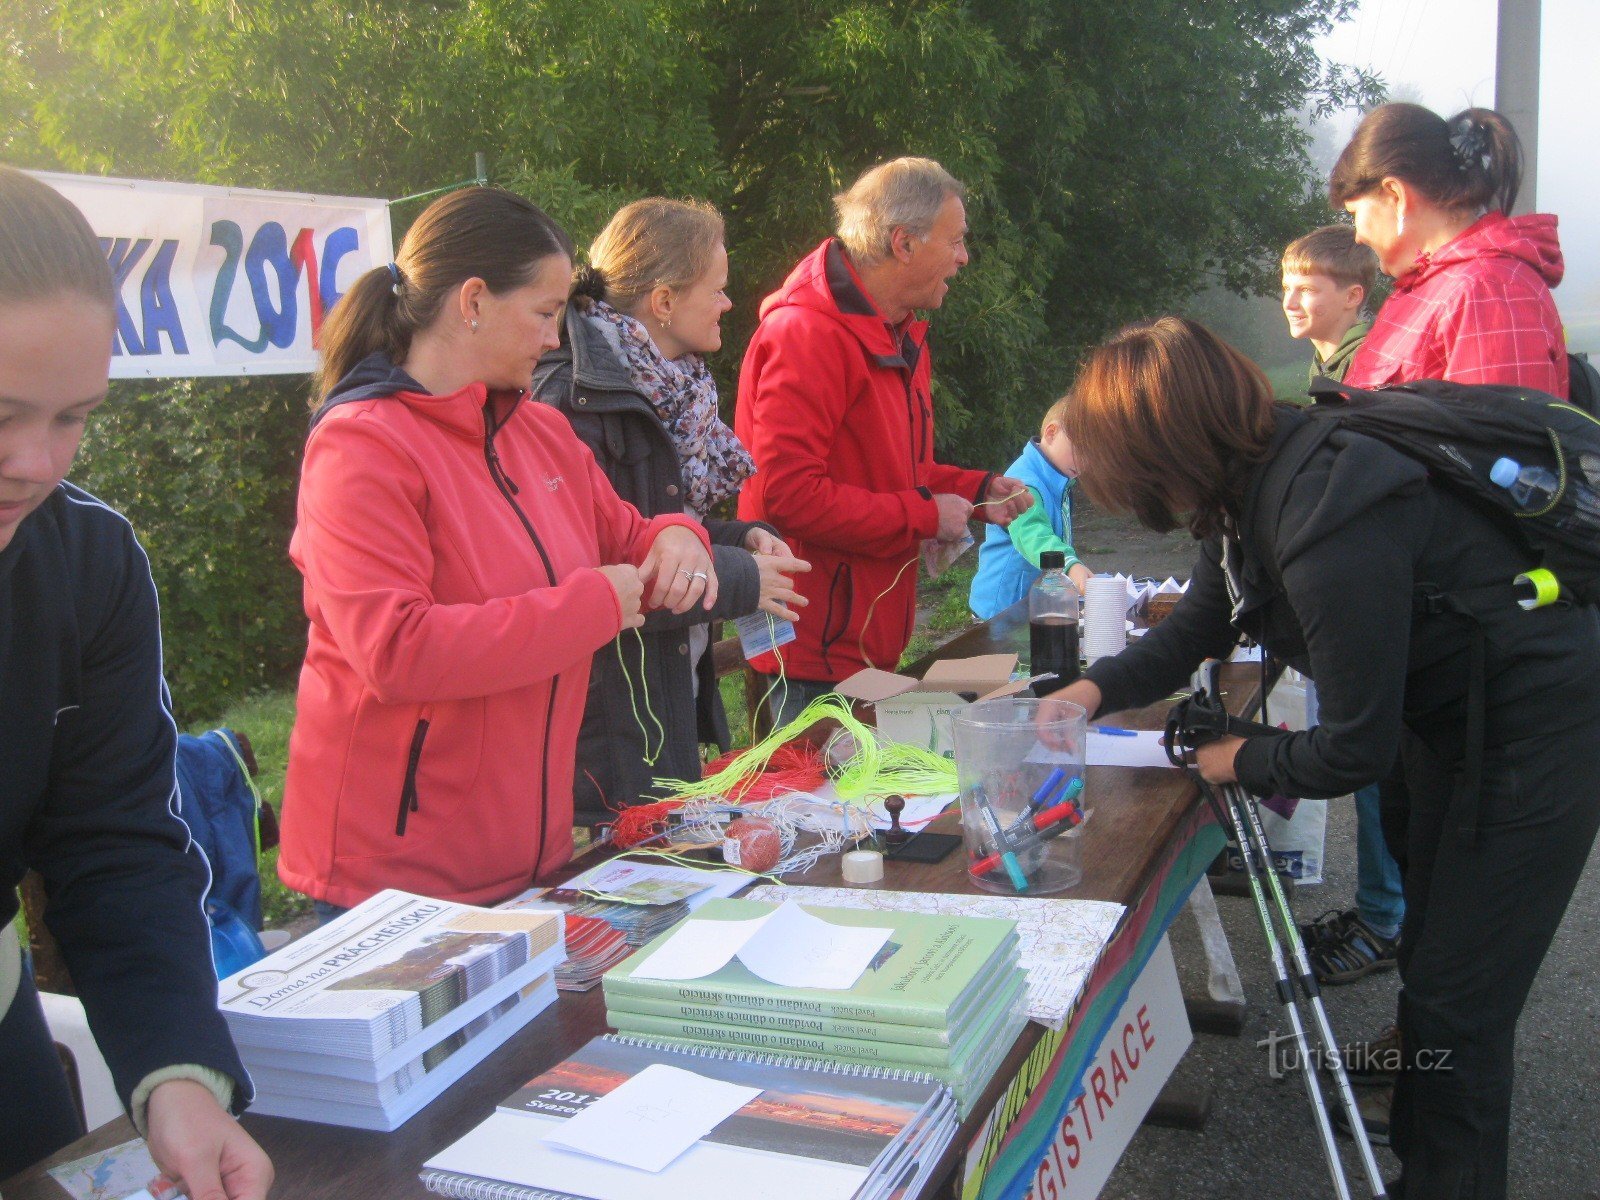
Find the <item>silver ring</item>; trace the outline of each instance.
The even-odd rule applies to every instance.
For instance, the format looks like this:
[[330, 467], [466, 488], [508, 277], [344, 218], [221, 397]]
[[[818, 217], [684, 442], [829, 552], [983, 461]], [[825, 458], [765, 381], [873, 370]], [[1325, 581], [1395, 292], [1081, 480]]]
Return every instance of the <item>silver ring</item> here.
[[678, 573], [691, 579], [695, 578], [695, 574], [687, 569], [680, 569]]
[[707, 573], [701, 572], [691, 572], [691, 578], [703, 581], [707, 581], [708, 577]]

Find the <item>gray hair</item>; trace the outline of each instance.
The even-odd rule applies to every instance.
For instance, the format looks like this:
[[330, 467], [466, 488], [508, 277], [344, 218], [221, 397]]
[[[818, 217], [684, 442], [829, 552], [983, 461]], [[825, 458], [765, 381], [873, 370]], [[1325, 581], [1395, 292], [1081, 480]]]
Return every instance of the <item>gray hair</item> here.
[[873, 167], [858, 178], [849, 189], [834, 197], [838, 237], [855, 260], [869, 264], [888, 258], [892, 250], [892, 231], [899, 226], [917, 237], [927, 237], [947, 197], [965, 198], [965, 187], [935, 160], [919, 157], [902, 157]]

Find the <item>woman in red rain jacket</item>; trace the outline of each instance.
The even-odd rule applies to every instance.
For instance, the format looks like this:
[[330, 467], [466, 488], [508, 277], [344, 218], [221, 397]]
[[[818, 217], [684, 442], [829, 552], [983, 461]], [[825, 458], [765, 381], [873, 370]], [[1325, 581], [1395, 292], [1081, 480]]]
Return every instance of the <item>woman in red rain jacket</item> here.
[[560, 413], [525, 401], [535, 363], [554, 345], [571, 274], [570, 241], [548, 217], [528, 201], [496, 189], [472, 187], [441, 198], [412, 225], [393, 264], [366, 273], [332, 312], [322, 331], [323, 356], [290, 556], [302, 573], [310, 632], [290, 750], [279, 874], [288, 885], [314, 897], [324, 918], [387, 887], [471, 903], [499, 901], [570, 858], [574, 752], [593, 652], [642, 621], [641, 606], [681, 611], [714, 602], [717, 585], [703, 528], [681, 515], [645, 520], [616, 494]]

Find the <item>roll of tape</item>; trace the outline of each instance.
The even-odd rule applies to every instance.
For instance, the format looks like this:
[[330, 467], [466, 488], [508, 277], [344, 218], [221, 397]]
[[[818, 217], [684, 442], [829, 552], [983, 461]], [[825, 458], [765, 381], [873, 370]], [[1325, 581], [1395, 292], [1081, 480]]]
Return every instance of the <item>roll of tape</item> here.
[[884, 861], [881, 853], [869, 850], [857, 850], [846, 853], [842, 859], [842, 871], [845, 882], [858, 884], [876, 882], [884, 877]]

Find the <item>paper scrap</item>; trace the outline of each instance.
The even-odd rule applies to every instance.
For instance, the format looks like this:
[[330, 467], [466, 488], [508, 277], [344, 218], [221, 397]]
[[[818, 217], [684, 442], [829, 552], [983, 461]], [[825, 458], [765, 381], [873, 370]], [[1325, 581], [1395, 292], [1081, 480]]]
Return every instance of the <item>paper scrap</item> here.
[[1130, 731], [1120, 734], [1108, 734], [1091, 725], [1086, 744], [1087, 765], [1093, 766], [1146, 767], [1175, 767], [1167, 755], [1161, 731]]
[[890, 927], [868, 928], [835, 925], [807, 912], [798, 905], [787, 901], [770, 917], [765, 927], [740, 950], [738, 957], [756, 975], [779, 986], [839, 990], [847, 990], [855, 984], [894, 931]]
[[543, 1136], [542, 1141], [593, 1157], [654, 1173], [663, 1170], [727, 1118], [760, 1095], [761, 1089], [727, 1083], [664, 1064], [650, 1065]]
[[[956, 793], [945, 793], [932, 796], [906, 796], [900, 822], [902, 828], [914, 831], [931, 822], [944, 812], [956, 799]], [[889, 830], [893, 825], [882, 799], [872, 800], [867, 810], [872, 828], [879, 830]]]
[[846, 990], [853, 986], [893, 932], [891, 928], [862, 928], [833, 925], [788, 901], [762, 917], [740, 921], [686, 920], [651, 956], [632, 970], [633, 977], [678, 980], [697, 979], [716, 972], [736, 956], [754, 975], [780, 986]]

